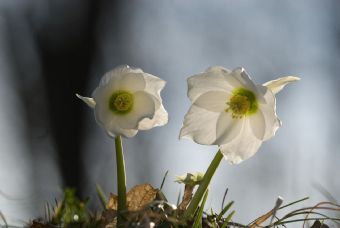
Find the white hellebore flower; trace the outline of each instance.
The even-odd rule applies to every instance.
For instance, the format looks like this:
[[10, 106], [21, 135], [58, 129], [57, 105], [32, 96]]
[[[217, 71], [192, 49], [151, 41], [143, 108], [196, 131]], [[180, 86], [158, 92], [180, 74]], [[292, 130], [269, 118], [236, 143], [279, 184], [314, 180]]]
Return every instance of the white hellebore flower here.
[[165, 125], [168, 121], [168, 114], [162, 104], [162, 100], [160, 96], [160, 92], [164, 87], [166, 82], [159, 78], [150, 74], [144, 72], [140, 69], [127, 66], [120, 66], [110, 71], [103, 76], [98, 87], [94, 91], [91, 98], [81, 96], [77, 94], [77, 97], [84, 101], [87, 105], [94, 109], [96, 121], [112, 137], [120, 135], [126, 137], [132, 137], [136, 135], [139, 130], [147, 130], [157, 126]]
[[281, 123], [276, 114], [276, 103], [274, 95], [282, 89], [288, 83], [299, 80], [297, 77], [289, 76], [270, 81], [262, 85], [255, 85], [243, 68], [237, 68], [232, 71], [222, 67], [216, 66], [208, 69], [203, 73], [193, 76], [188, 79], [188, 96], [192, 103], [192, 105], [185, 117], [183, 125], [180, 134], [180, 138], [189, 138], [200, 144], [209, 145], [218, 145], [226, 160], [234, 164], [236, 164], [254, 155], [262, 143], [274, 136], [276, 131], [281, 125]]

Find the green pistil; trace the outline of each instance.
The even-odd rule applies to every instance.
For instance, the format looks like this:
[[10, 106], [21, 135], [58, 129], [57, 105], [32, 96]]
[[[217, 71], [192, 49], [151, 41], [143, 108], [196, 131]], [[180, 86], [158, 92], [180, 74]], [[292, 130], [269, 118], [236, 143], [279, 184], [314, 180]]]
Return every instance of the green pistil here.
[[237, 88], [239, 89], [235, 89], [232, 93], [232, 95], [227, 103], [228, 107], [227, 106], [226, 112], [231, 112], [232, 118], [242, 118], [247, 115], [250, 115], [256, 113], [258, 106], [257, 100], [255, 94], [251, 91], [244, 88]]
[[109, 107], [111, 111], [117, 114], [126, 114], [130, 112], [132, 110], [134, 102], [134, 98], [132, 94], [129, 92], [120, 90], [115, 92], [111, 95], [111, 96], [109, 100]]

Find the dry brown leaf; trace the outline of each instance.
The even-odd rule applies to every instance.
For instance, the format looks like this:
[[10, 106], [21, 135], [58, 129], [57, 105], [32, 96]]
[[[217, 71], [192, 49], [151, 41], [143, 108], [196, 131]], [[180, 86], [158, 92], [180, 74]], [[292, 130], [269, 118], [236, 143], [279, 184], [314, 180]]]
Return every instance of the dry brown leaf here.
[[106, 207], [108, 209], [117, 210], [118, 206], [118, 196], [114, 194], [111, 193], [110, 196], [109, 200]]
[[[159, 191], [158, 189], [154, 189], [150, 184], [140, 184], [142, 185], [137, 185], [130, 189], [128, 193], [127, 194], [127, 209], [130, 211], [135, 211], [143, 208], [146, 204], [150, 203], [155, 200]], [[107, 205], [107, 209], [117, 210], [118, 206], [118, 196], [113, 194], [111, 194]]]
[[260, 225], [273, 215], [273, 214], [275, 210], [273, 209], [271, 210], [257, 219], [256, 218], [255, 222], [249, 227], [252, 228], [260, 227]]
[[271, 217], [272, 217], [272, 221], [271, 219], [270, 224], [272, 224], [273, 219], [275, 216], [278, 209], [279, 209], [283, 202], [283, 198], [280, 196], [278, 196], [278, 197], [275, 204], [274, 208], [268, 212], [257, 219], [255, 221], [250, 227], [251, 228], [260, 227], [260, 223], [261, 224]]
[[141, 185], [137, 185], [130, 190], [127, 194], [127, 204], [128, 210], [135, 211], [133, 210], [138, 210], [145, 206], [146, 204], [150, 203], [155, 199], [157, 195], [158, 189], [154, 189], [150, 184], [143, 184]]

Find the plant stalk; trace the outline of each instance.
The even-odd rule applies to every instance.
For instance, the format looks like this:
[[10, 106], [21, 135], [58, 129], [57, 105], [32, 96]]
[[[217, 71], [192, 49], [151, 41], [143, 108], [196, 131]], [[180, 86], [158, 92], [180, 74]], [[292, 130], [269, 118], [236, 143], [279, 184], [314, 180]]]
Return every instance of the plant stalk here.
[[126, 196], [126, 181], [125, 166], [123, 150], [121, 136], [116, 136], [115, 141], [116, 156], [117, 174], [117, 178], [118, 198], [118, 210], [117, 223], [117, 227], [122, 227], [123, 221], [122, 212], [126, 211], [127, 209]]
[[223, 155], [219, 150], [210, 164], [205, 174], [204, 175], [203, 179], [200, 184], [191, 201], [191, 202], [188, 207], [184, 214], [184, 217], [188, 218], [192, 218], [194, 215], [202, 198], [208, 187], [211, 180], [223, 157]]

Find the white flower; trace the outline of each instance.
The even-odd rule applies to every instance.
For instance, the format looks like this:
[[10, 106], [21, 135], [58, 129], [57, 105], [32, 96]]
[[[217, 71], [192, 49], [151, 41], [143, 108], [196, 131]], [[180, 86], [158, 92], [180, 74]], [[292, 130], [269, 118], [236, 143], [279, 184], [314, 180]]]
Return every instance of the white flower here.
[[232, 163], [236, 164], [254, 155], [262, 143], [274, 136], [276, 131], [281, 125], [281, 123], [276, 114], [276, 103], [274, 95], [282, 89], [288, 83], [299, 80], [297, 77], [289, 76], [265, 83], [264, 85], [255, 85], [243, 68], [237, 68], [232, 71], [222, 67], [216, 66], [208, 69], [203, 73], [193, 76], [188, 79], [188, 96], [192, 103], [192, 105], [185, 117], [183, 125], [180, 134], [180, 138], [189, 138], [200, 144], [209, 145], [218, 145], [225, 158]]
[[120, 66], [110, 71], [103, 76], [98, 87], [94, 91], [92, 95], [93, 98], [83, 97], [77, 94], [77, 97], [84, 101], [87, 105], [94, 109], [96, 121], [112, 137], [120, 135], [127, 137], [132, 137], [136, 135], [139, 130], [147, 130], [157, 126], [165, 125], [168, 121], [168, 114], [164, 108], [162, 102], [160, 95], [160, 91], [164, 88], [166, 82], [159, 78], [144, 72], [140, 69], [127, 66]]

